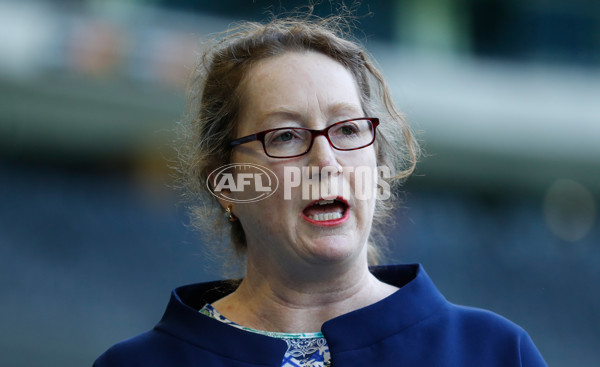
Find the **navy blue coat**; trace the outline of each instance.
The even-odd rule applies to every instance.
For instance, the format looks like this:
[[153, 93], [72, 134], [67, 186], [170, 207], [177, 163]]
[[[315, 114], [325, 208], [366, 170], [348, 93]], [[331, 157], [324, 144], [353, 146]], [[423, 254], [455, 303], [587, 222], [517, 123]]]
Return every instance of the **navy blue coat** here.
[[[527, 333], [520, 327], [502, 317], [488, 311], [451, 304], [439, 292], [420, 265], [373, 267], [372, 272], [381, 280], [400, 288], [397, 292], [377, 303], [324, 322], [322, 331], [329, 345], [332, 365], [342, 367], [363, 366], [510, 367], [540, 367], [546, 365]], [[280, 367], [287, 347], [284, 341], [232, 327], [197, 312], [207, 303], [212, 303], [233, 290], [229, 282], [211, 282], [180, 287], [174, 290], [163, 318], [152, 330], [117, 344], [109, 349], [96, 360], [94, 367], [107, 367], [166, 366], [170, 367], [227, 366], [234, 367], [267, 366]]]

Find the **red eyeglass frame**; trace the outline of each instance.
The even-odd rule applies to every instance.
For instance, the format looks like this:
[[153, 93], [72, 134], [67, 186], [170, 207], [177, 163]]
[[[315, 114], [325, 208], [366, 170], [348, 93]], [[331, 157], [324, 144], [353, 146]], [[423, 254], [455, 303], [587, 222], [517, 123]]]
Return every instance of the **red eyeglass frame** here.
[[[233, 147], [239, 145], [254, 141], [259, 141], [262, 143], [263, 149], [266, 155], [272, 158], [294, 158], [308, 153], [312, 147], [314, 140], [317, 136], [325, 136], [332, 148], [342, 151], [349, 151], [361, 149], [366, 147], [372, 145], [376, 137], [376, 129], [379, 124], [379, 118], [369, 117], [362, 117], [360, 118], [355, 118], [337, 122], [323, 129], [319, 130], [297, 127], [285, 127], [266, 130], [250, 135], [236, 139], [231, 141], [229, 145]], [[269, 154], [266, 148], [264, 139], [267, 133], [279, 130], [288, 130], [286, 129], [304, 130], [311, 133], [311, 140], [306, 150], [302, 153], [291, 156], [274, 156]], [[328, 131], [335, 126], [341, 124], [358, 120], [368, 120], [371, 124], [373, 138], [369, 143], [355, 148], [345, 149], [334, 146], [328, 135]]]

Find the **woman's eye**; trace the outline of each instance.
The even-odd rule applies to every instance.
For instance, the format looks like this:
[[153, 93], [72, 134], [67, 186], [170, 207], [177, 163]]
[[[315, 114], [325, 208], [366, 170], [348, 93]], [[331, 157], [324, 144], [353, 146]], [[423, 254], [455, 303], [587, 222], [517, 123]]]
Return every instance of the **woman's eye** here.
[[270, 143], [282, 143], [289, 142], [295, 139], [299, 138], [298, 134], [292, 130], [282, 130], [284, 131], [279, 131], [274, 134], [269, 140]]
[[293, 138], [293, 134], [290, 132], [283, 132], [277, 136], [275, 140], [282, 141], [288, 141], [292, 139]]
[[338, 127], [335, 132], [336, 135], [345, 136], [349, 136], [358, 134], [360, 132], [360, 128], [358, 126], [351, 124], [345, 124]]
[[351, 135], [357, 132], [357, 129], [349, 125], [344, 125], [346, 126], [342, 126], [340, 130], [343, 135]]

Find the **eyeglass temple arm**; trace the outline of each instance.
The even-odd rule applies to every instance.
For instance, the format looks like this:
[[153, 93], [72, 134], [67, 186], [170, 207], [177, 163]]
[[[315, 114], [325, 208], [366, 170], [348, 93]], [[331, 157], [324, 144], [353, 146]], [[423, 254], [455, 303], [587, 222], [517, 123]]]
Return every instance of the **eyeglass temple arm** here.
[[254, 134], [252, 135], [246, 136], [235, 140], [230, 142], [229, 146], [234, 146], [257, 140], [258, 140], [258, 134]]

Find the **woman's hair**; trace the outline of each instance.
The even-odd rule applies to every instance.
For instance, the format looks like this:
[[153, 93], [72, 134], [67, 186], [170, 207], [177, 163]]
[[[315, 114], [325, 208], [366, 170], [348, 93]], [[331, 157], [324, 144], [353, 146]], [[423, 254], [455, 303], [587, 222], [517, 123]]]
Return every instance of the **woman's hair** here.
[[[188, 106], [179, 130], [181, 143], [178, 153], [178, 169], [180, 183], [190, 212], [192, 226], [214, 236], [215, 244], [221, 244], [228, 227], [234, 252], [243, 257], [246, 249], [245, 237], [240, 221], [230, 222], [225, 218], [223, 209], [206, 186], [207, 175], [214, 169], [229, 163], [232, 151], [229, 143], [235, 136], [243, 90], [241, 83], [255, 64], [268, 58], [292, 51], [300, 52], [311, 51], [326, 55], [343, 65], [354, 77], [358, 86], [363, 110], [366, 116], [380, 117], [380, 122], [375, 145], [378, 166], [390, 167], [392, 177], [387, 180], [393, 196], [395, 187], [414, 170], [419, 154], [419, 147], [403, 115], [394, 105], [389, 88], [380, 72], [365, 50], [356, 41], [351, 41], [352, 16], [334, 16], [323, 19], [310, 14], [270, 20], [268, 23], [244, 22], [218, 35], [204, 47], [198, 62], [193, 70], [188, 86]], [[368, 249], [370, 264], [378, 264], [385, 241], [380, 231], [390, 217], [395, 197], [385, 200], [377, 199]]]

